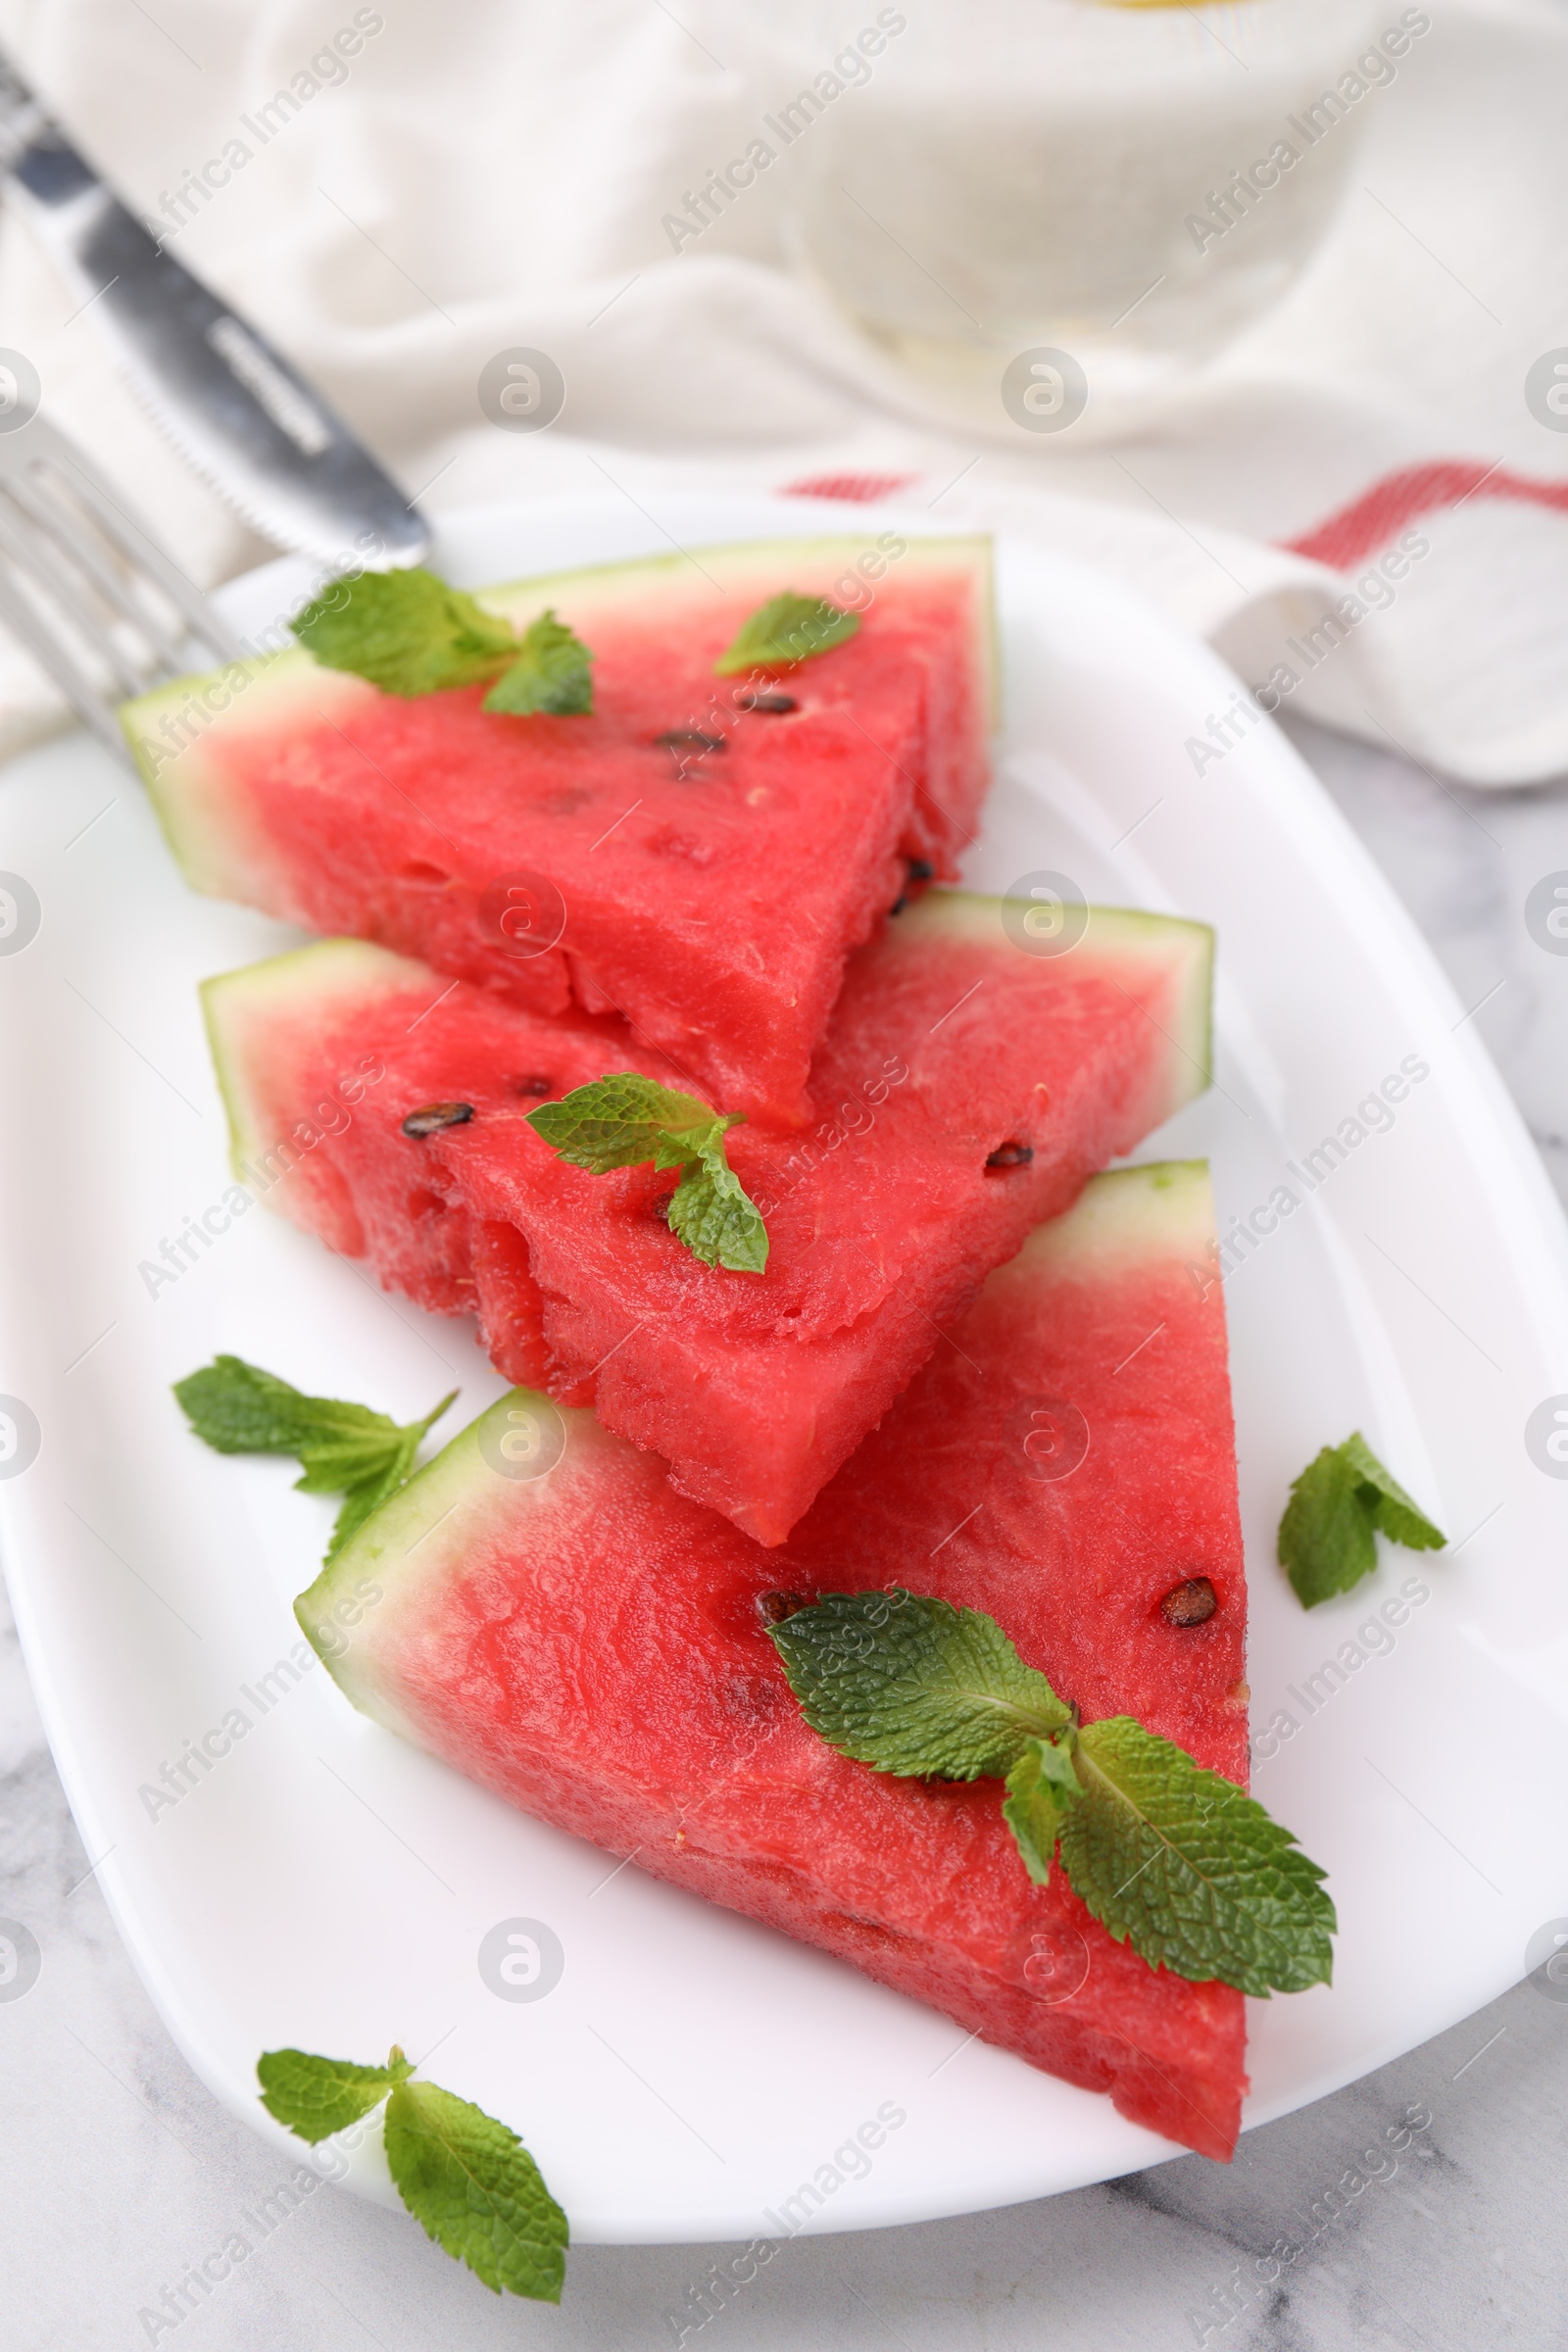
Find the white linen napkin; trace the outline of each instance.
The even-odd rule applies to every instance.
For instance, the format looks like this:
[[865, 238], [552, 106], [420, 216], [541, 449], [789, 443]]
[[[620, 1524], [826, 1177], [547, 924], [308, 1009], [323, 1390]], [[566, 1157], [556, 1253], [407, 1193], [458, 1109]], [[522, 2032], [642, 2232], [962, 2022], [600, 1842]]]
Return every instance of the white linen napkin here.
[[[1568, 189], [1555, 166], [1568, 82], [1568, 19], [1553, 0], [1430, 0], [1431, 28], [1367, 103], [1357, 172], [1322, 251], [1289, 297], [1200, 376], [1144, 410], [1040, 436], [1010, 422], [956, 424], [927, 388], [878, 354], [783, 261], [784, 173], [768, 175], [677, 252], [663, 221], [777, 102], [738, 0], [471, 1], [458, 14], [429, 0], [161, 0], [156, 15], [119, 0], [2, 0], [0, 34], [80, 145], [189, 264], [271, 335], [432, 511], [492, 497], [577, 488], [640, 499], [659, 486], [803, 489], [861, 502], [889, 492], [943, 522], [1016, 532], [1105, 565], [1209, 638], [1262, 696], [1476, 784], [1515, 785], [1568, 770], [1568, 416], [1526, 403], [1525, 376], [1568, 335], [1559, 258], [1568, 240]], [[165, 447], [17, 220], [0, 222], [0, 340], [39, 368], [49, 415], [84, 441], [196, 577], [216, 582], [270, 553]], [[481, 413], [476, 384], [487, 362], [518, 347], [547, 352], [564, 378], [565, 404], [547, 431], [501, 430]], [[8, 648], [0, 660], [0, 751], [60, 723], [42, 682]], [[1224, 745], [1196, 735], [1195, 767]], [[207, 196], [177, 194], [205, 172]]]

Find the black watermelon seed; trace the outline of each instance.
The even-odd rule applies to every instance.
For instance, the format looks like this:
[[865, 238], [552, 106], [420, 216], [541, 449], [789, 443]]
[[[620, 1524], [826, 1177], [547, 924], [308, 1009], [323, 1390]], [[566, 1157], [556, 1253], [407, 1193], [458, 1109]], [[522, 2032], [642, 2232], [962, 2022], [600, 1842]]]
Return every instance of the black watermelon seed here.
[[808, 1605], [799, 1594], [783, 1591], [772, 1591], [760, 1595], [758, 1601], [759, 1610], [767, 1624], [778, 1624]]
[[447, 1128], [467, 1122], [475, 1116], [473, 1106], [464, 1102], [443, 1102], [422, 1106], [408, 1114], [402, 1122], [402, 1134], [413, 1139], [417, 1140]]
[[654, 740], [657, 746], [675, 752], [688, 752], [702, 754], [725, 751], [726, 739], [721, 735], [715, 735], [694, 729], [671, 729], [659, 734]]
[[890, 917], [900, 915], [909, 903], [906, 895], [901, 894], [889, 909]]
[[796, 710], [799, 707], [797, 699], [782, 692], [748, 692], [736, 698], [735, 705], [738, 710], [772, 714], [783, 714]]
[[1205, 1577], [1195, 1577], [1173, 1588], [1160, 1601], [1160, 1610], [1167, 1623], [1179, 1628], [1190, 1628], [1204, 1623], [1216, 1611], [1217, 1599], [1212, 1583]]
[[554, 1081], [548, 1076], [533, 1074], [514, 1081], [514, 1091], [521, 1098], [543, 1098], [551, 1096], [554, 1090]]
[[986, 1165], [988, 1169], [996, 1170], [1027, 1165], [1032, 1162], [1034, 1155], [1033, 1147], [1020, 1141], [1010, 1141], [1004, 1144], [987, 1158]]
[[934, 877], [934, 866], [926, 858], [906, 858], [909, 882], [914, 883], [929, 883]]

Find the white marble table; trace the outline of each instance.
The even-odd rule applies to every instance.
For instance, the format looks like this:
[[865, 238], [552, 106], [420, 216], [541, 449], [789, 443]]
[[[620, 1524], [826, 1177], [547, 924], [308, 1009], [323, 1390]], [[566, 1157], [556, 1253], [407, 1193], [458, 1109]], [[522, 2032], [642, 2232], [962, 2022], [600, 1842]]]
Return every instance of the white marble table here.
[[[1164, 2352], [1204, 2344], [1224, 2352], [1559, 2351], [1568, 2335], [1568, 2009], [1524, 1985], [1451, 2033], [1328, 2101], [1246, 2137], [1229, 2170], [1190, 2157], [1102, 2187], [956, 2222], [789, 2243], [755, 2282], [685, 2341], [703, 2352]], [[402, 2218], [326, 2187], [276, 2227], [179, 2325], [141, 2317], [186, 2270], [219, 2248], [279, 2177], [277, 2157], [214, 2103], [171, 2046], [119, 1942], [65, 1805], [9, 1629], [0, 1654], [1, 1913], [28, 1924], [44, 1954], [39, 1980], [23, 1999], [0, 2003], [0, 2239], [5, 2251], [5, 2352], [73, 2352], [176, 2342], [181, 2352], [440, 2352], [537, 2345], [609, 2352], [677, 2344], [667, 2315], [719, 2248], [589, 2249], [573, 2254], [561, 2312], [492, 2298]], [[1518, 1098], [1560, 1191], [1568, 1198], [1568, 957], [1544, 954], [1526, 931], [1523, 903], [1540, 876], [1568, 866], [1568, 786], [1509, 795], [1465, 794], [1394, 759], [1306, 727], [1296, 737], [1430, 938]], [[1355, 2170], [1359, 2154], [1412, 2107], [1429, 2117], [1397, 2159]]]

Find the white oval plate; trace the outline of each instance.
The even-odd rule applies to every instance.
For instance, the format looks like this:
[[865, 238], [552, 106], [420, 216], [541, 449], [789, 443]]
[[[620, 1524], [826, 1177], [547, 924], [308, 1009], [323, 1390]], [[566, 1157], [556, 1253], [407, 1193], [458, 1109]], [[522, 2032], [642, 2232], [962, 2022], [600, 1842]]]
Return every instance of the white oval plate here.
[[[451, 1431], [500, 1391], [464, 1326], [422, 1317], [260, 1208], [232, 1218], [173, 1280], [152, 1288], [140, 1270], [194, 1217], [224, 1226], [225, 1135], [193, 993], [198, 979], [289, 944], [280, 925], [185, 891], [136, 786], [80, 735], [17, 760], [0, 792], [0, 867], [32, 885], [43, 913], [36, 938], [1, 957], [0, 1388], [37, 1416], [38, 1457], [0, 1484], [0, 1531], [27, 1660], [81, 1835], [128, 1947], [185, 2057], [230, 2109], [298, 2153], [256, 2104], [255, 2057], [284, 2042], [371, 2061], [395, 2038], [528, 2139], [580, 2242], [710, 2240], [788, 2230], [803, 2181], [825, 2194], [810, 2229], [856, 2229], [977, 2210], [1131, 2172], [1174, 2152], [1098, 2098], [1057, 2082], [840, 1965], [529, 1821], [352, 1712], [318, 1669], [296, 1677], [292, 1595], [314, 1576], [331, 1506], [290, 1492], [291, 1465], [218, 1458], [188, 1437], [168, 1388], [220, 1348], [410, 1418], [461, 1382]], [[1526, 1449], [1527, 1417], [1568, 1386], [1568, 1235], [1520, 1120], [1416, 931], [1289, 745], [1264, 721], [1198, 774], [1187, 744], [1231, 703], [1236, 681], [1213, 656], [1105, 578], [1012, 545], [999, 563], [1009, 721], [970, 881], [997, 890], [1037, 869], [1066, 871], [1090, 896], [1179, 910], [1216, 924], [1221, 953], [1219, 1083], [1141, 1154], [1208, 1154], [1226, 1217], [1249, 1215], [1284, 1184], [1301, 1199], [1227, 1279], [1252, 1605], [1250, 1663], [1258, 1792], [1328, 1869], [1341, 1924], [1335, 1987], [1250, 2006], [1252, 2124], [1315, 2099], [1452, 2024], [1520, 1977], [1531, 1933], [1568, 1908], [1562, 1803], [1568, 1773], [1568, 1477], [1544, 1474]], [[681, 544], [858, 526], [865, 517], [800, 502], [679, 499], [655, 506], [516, 505], [450, 518], [435, 561], [468, 584]], [[1448, 1556], [1391, 1553], [1360, 1592], [1304, 1614], [1273, 1561], [1286, 1485], [1317, 1448], [1357, 1427], [1455, 1541]], [[478, 1973], [486, 1932], [516, 1918], [547, 1923], [565, 1952], [560, 1984], [536, 2002], [499, 1999]], [[1410, 1056], [1431, 1071], [1312, 1193], [1291, 1171]], [[304, 585], [304, 566], [280, 564], [224, 592], [231, 616], [254, 632]], [[172, 1804], [141, 1792], [236, 1708], [249, 1725]], [[905, 2117], [869, 2161], [846, 2150], [858, 2126], [889, 2106]], [[1377, 1613], [1413, 1574], [1428, 1593], [1393, 1632]], [[393, 2194], [368, 2149], [354, 2175], [368, 2195]]]

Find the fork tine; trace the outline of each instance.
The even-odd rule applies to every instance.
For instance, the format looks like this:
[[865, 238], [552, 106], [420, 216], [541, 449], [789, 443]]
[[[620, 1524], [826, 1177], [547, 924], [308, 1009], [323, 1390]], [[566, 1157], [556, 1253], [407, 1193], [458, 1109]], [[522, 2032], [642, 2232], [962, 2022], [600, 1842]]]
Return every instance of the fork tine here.
[[149, 577], [184, 620], [189, 633], [218, 664], [244, 658], [244, 648], [211, 601], [170, 558], [75, 443], [38, 417], [24, 430], [29, 441], [42, 427], [43, 437], [36, 443], [31, 462], [33, 474], [52, 472], [67, 483], [92, 520], [133, 574]]
[[[45, 608], [36, 614], [40, 624], [52, 617], [63, 637], [92, 647], [108, 674], [108, 684], [124, 700], [156, 682], [164, 664], [156, 648], [150, 660], [145, 646], [139, 660], [115, 639], [114, 624], [118, 620], [139, 621], [132, 608], [121, 612], [94, 593], [91, 575], [63, 559], [63, 543], [52, 536], [52, 518], [41, 519], [16, 497], [14, 487], [0, 481], [0, 556], [11, 572], [19, 594], [24, 581], [43, 593]], [[151, 639], [145, 624], [140, 624], [144, 639]]]
[[98, 690], [97, 684], [80, 666], [59, 633], [43, 622], [27, 600], [16, 588], [9, 574], [0, 566], [0, 618], [65, 695], [85, 725], [122, 760], [128, 760], [128, 751], [112, 710]]
[[[127, 575], [118, 574], [105, 560], [101, 543], [95, 544], [89, 529], [84, 528], [71, 500], [58, 496], [50, 471], [43, 466], [0, 484], [0, 496], [7, 496], [34, 526], [35, 540], [47, 545], [51, 540], [74, 561], [110, 616], [130, 624], [145, 636], [155, 636], [160, 648], [169, 636], [172, 607], [155, 612], [145, 597], [137, 601]], [[180, 638], [187, 632], [180, 621]]]
[[58, 430], [36, 416], [13, 435], [0, 435], [0, 618], [32, 654], [93, 733], [122, 760], [129, 757], [116, 713], [116, 704], [193, 667], [187, 649], [194, 640], [199, 666], [245, 659], [245, 650], [209, 601], [160, 548], [81, 451]]

